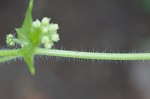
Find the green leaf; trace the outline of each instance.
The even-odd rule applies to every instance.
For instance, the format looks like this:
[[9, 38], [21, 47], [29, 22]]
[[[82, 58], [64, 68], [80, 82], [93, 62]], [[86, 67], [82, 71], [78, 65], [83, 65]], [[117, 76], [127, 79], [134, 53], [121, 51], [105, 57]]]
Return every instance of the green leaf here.
[[[23, 50], [22, 48], [22, 54], [24, 58], [24, 59], [26, 62], [28, 66], [28, 70], [29, 69], [31, 74], [34, 75], [35, 73], [34, 60], [34, 53], [33, 55], [34, 51], [33, 53], [34, 49], [32, 49], [26, 46], [26, 48], [25, 46]], [[29, 52], [29, 50], [30, 50], [30, 51]]]
[[23, 24], [21, 27], [21, 28], [16, 29], [16, 30], [18, 34], [18, 40], [20, 41], [22, 48], [21, 52], [23, 57], [26, 62], [31, 73], [33, 75], [35, 74], [34, 59], [34, 53], [37, 47], [39, 46], [40, 42], [41, 29], [39, 27], [38, 29], [33, 27], [32, 15], [33, 3], [34, 0], [30, 0], [29, 4], [25, 17]]
[[29, 39], [31, 34], [30, 34], [32, 27], [32, 16], [33, 2], [35, 0], [30, 0], [29, 4], [25, 17], [22, 27], [18, 29], [16, 29], [18, 34], [18, 39], [23, 43], [24, 43], [27, 42], [25, 43], [29, 42]]

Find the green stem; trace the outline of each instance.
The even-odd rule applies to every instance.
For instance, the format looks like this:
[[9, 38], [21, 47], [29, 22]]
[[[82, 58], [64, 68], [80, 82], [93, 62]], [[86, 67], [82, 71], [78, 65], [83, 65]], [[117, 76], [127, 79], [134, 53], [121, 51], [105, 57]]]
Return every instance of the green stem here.
[[[87, 59], [102, 60], [150, 60], [150, 53], [101, 53], [85, 52], [73, 51], [57, 50], [47, 49], [41, 48], [37, 48], [35, 52], [36, 55], [40, 55], [55, 56], [61, 57], [74, 58]], [[17, 49], [15, 50], [0, 50], [0, 56], [6, 56], [1, 58], [0, 57], [0, 62], [1, 62], [13, 59], [14, 58], [21, 56], [20, 51], [22, 49]]]
[[17, 56], [21, 55], [19, 51], [21, 50], [19, 49], [16, 49], [12, 50], [0, 50], [0, 56]]
[[87, 59], [102, 60], [150, 60], [150, 53], [100, 53], [84, 52], [73, 51], [57, 50], [53, 50], [38, 48], [35, 52], [35, 54], [40, 55], [55, 56], [61, 57], [74, 58]]
[[20, 57], [18, 56], [4, 56], [6, 57], [1, 57], [0, 59], [0, 63], [3, 62], [9, 61], [13, 59]]

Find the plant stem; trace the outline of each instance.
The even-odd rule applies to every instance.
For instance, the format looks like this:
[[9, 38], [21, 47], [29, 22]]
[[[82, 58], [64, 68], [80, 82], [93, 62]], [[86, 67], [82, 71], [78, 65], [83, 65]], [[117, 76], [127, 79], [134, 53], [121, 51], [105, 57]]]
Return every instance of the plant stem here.
[[12, 50], [0, 50], [0, 56], [17, 56], [21, 55], [19, 51], [21, 50], [19, 49], [16, 49]]
[[[39, 48], [37, 48], [35, 52], [36, 55], [40, 55], [55, 56], [61, 57], [74, 58], [86, 59], [99, 60], [150, 60], [150, 53], [100, 53], [86, 52], [72, 51], [58, 50]], [[19, 53], [20, 49], [15, 49], [17, 50], [0, 50], [0, 56], [6, 56], [1, 58], [0, 57], [0, 62], [2, 62], [13, 59], [14, 58], [21, 56], [20, 51]]]
[[84, 52], [72, 51], [58, 50], [46, 49], [38, 48], [35, 52], [35, 54], [40, 55], [55, 56], [61, 57], [74, 58], [86, 59], [103, 60], [150, 60], [150, 53], [100, 53]]
[[4, 56], [6, 57], [1, 57], [0, 59], [0, 63], [3, 62], [9, 61], [18, 57], [20, 56]]

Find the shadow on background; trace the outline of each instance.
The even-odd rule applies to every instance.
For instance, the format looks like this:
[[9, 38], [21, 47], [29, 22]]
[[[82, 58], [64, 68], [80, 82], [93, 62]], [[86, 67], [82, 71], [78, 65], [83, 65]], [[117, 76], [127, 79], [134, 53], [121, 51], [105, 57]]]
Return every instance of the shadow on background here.
[[[60, 58], [55, 58], [36, 57], [36, 75], [32, 77], [27, 69], [25, 62], [19, 60], [15, 62], [10, 63], [6, 63], [0, 64], [0, 99], [150, 99], [150, 71], [149, 62], [135, 61], [121, 62], [123, 61], [95, 61], [79, 60]], [[35, 20], [37, 18], [42, 19], [43, 16], [51, 17], [53, 23], [58, 23], [60, 28], [59, 30], [60, 38], [61, 38], [60, 42], [56, 44], [55, 48], [61, 49], [74, 50], [85, 51], [89, 51], [104, 52], [149, 52], [150, 32], [150, 0], [35, 0], [34, 7], [33, 16]], [[5, 35], [9, 33], [15, 33], [14, 27], [20, 27], [22, 23], [25, 13], [26, 8], [28, 4], [28, 0], [1, 0], [0, 7], [0, 35], [1, 48], [5, 48]]]

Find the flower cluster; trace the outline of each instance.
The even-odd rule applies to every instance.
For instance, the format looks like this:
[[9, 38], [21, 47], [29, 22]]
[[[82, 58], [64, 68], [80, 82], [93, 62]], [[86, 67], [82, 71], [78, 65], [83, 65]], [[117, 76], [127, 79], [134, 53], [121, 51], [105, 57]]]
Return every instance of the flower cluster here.
[[[44, 17], [41, 22], [37, 19], [37, 20], [32, 23], [33, 28], [36, 29], [41, 29], [41, 33], [40, 42], [44, 47], [44, 48], [48, 49], [52, 48], [52, 47], [54, 44], [54, 42], [58, 42], [59, 40], [59, 36], [57, 32], [58, 28], [59, 30], [58, 24], [50, 23], [50, 18]], [[13, 34], [9, 34], [8, 36], [7, 34], [6, 41], [7, 45], [10, 46], [14, 46], [15, 44], [16, 43], [20, 43], [22, 46], [21, 42], [19, 42], [19, 40], [15, 38]]]
[[6, 38], [6, 42], [8, 46], [14, 46], [15, 44], [14, 39], [14, 35], [10, 34], [8, 34]]
[[52, 47], [54, 44], [54, 42], [58, 42], [59, 40], [59, 36], [57, 32], [58, 28], [59, 30], [58, 24], [56, 24], [50, 23], [50, 18], [44, 17], [41, 22], [37, 19], [37, 20], [33, 22], [33, 27], [36, 28], [40, 28], [42, 31], [40, 39], [41, 39], [41, 44], [45, 47], [43, 48], [48, 48], [46, 49], [51, 48], [52, 48]]

